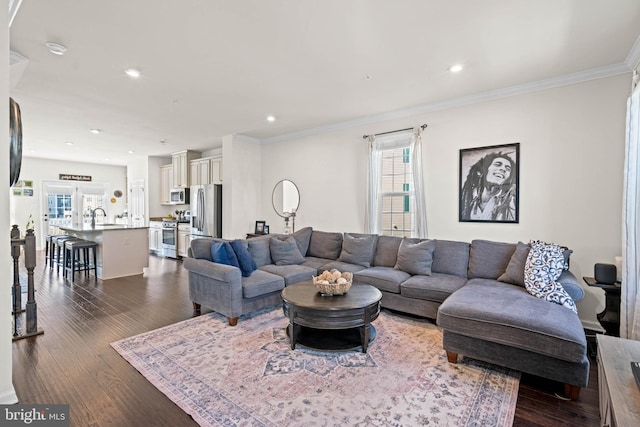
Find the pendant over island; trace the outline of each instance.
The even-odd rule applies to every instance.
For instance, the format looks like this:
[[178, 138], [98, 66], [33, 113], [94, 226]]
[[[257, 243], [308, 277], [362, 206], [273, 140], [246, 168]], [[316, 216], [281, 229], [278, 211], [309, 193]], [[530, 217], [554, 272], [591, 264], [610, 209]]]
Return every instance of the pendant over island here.
[[113, 224], [97, 225], [59, 226], [59, 228], [71, 236], [95, 242], [98, 244], [97, 257], [97, 275], [99, 279], [105, 280], [128, 276], [143, 274], [144, 268], [148, 267], [148, 250], [149, 246], [148, 227]]

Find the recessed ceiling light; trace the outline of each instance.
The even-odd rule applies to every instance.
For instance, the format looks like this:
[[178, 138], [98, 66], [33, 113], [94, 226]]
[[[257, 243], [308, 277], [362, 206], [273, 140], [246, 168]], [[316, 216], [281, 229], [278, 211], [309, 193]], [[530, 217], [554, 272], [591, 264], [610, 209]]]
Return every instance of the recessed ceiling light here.
[[269, 122], [274, 122], [276, 120], [275, 116], [271, 115], [267, 116], [266, 120]]
[[131, 154], [135, 153], [135, 151], [133, 150], [129, 150], [128, 153]]
[[90, 130], [90, 132], [94, 134], [100, 134], [101, 132], [101, 130], [99, 129], [94, 129], [96, 128]]
[[67, 47], [61, 44], [53, 42], [47, 42], [46, 45], [49, 49], [51, 53], [58, 55], [63, 55], [67, 52]]
[[64, 143], [67, 145], [72, 146], [73, 144], [73, 142], [68, 141]]
[[455, 73], [459, 72], [463, 69], [463, 65], [461, 64], [456, 64], [449, 67], [449, 71]]
[[125, 72], [128, 76], [135, 79], [140, 77], [141, 76], [141, 72], [139, 70], [131, 68], [132, 69], [127, 69]]

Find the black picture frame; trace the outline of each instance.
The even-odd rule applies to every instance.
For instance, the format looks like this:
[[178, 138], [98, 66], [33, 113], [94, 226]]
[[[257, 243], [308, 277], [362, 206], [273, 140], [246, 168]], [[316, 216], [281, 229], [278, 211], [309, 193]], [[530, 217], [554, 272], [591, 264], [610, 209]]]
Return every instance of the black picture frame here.
[[265, 229], [266, 221], [256, 221], [255, 225], [255, 229], [254, 234], [265, 234]]
[[265, 224], [264, 227], [264, 234], [269, 234], [270, 232], [269, 227], [270, 226]]
[[519, 223], [519, 181], [520, 143], [507, 144], [464, 149], [460, 149], [459, 178], [459, 222]]

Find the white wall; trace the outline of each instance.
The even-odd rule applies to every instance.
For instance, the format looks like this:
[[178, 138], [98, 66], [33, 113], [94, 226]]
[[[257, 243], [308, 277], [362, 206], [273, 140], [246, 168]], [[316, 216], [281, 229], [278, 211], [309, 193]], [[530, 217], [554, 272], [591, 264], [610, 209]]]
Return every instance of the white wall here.
[[[5, 244], [0, 245], [0, 272], [4, 289], [0, 294], [0, 338], [0, 404], [12, 404], [17, 402], [17, 397], [12, 384], [12, 344], [11, 293], [8, 286], [13, 283], [12, 272], [13, 271], [10, 245], [8, 241], [10, 227], [9, 208], [9, 203], [2, 203], [0, 209], [0, 224], [4, 224]], [[9, 100], [9, 64], [5, 59], [0, 66], [0, 81], [4, 82], [0, 87], [0, 99]], [[6, 179], [9, 175], [9, 149], [1, 149], [0, 154], [0, 172]], [[9, 53], [9, 32], [7, 26], [0, 36], [0, 53], [6, 58]], [[0, 134], [9, 136], [9, 120], [0, 120]], [[5, 201], [9, 199], [9, 189], [6, 184], [0, 187], [0, 197]], [[0, 107], [0, 117], [9, 118], [8, 102], [4, 102]], [[4, 7], [0, 7], [0, 22], [8, 22], [6, 2]]]
[[262, 210], [259, 196], [261, 189], [261, 146], [258, 140], [242, 136], [230, 135], [224, 137], [222, 150], [223, 156], [223, 237], [227, 239], [245, 238], [247, 232], [254, 232], [255, 220], [261, 220], [260, 214]]
[[[614, 263], [614, 256], [621, 254], [621, 216], [626, 99], [630, 92], [630, 74], [602, 79], [383, 122], [281, 143], [264, 144], [262, 148], [262, 213], [274, 232], [281, 232], [285, 224], [271, 209], [271, 193], [274, 185], [283, 177], [292, 180], [300, 188], [301, 200], [297, 218], [297, 228], [308, 226], [327, 231], [364, 231], [364, 214], [366, 183], [366, 147], [362, 135], [428, 124], [423, 138], [429, 238], [461, 240], [488, 239], [511, 242], [540, 239], [569, 246], [574, 252], [571, 258], [571, 269], [585, 288], [587, 295], [578, 305], [580, 316], [586, 327], [600, 328], [595, 315], [605, 306], [603, 290], [589, 288], [581, 282], [582, 276], [593, 276], [593, 265], [598, 262]], [[520, 142], [520, 220], [517, 224], [458, 223], [459, 149]]]
[[42, 197], [42, 180], [54, 181], [59, 179], [59, 174], [66, 174], [87, 175], [92, 177], [92, 182], [107, 183], [109, 188], [108, 200], [112, 199], [113, 191], [118, 190], [123, 191], [123, 196], [116, 199], [115, 203], [108, 202], [109, 221], [113, 222], [114, 215], [119, 215], [127, 209], [126, 167], [118, 166], [81, 163], [29, 157], [23, 157], [20, 179], [25, 180], [33, 180], [34, 197], [16, 196], [10, 195], [11, 215], [10, 220], [12, 224], [18, 224], [23, 234], [28, 217], [31, 213], [35, 222], [36, 245], [39, 250], [43, 248], [43, 236], [47, 231], [42, 229], [42, 219], [46, 208], [43, 204]]

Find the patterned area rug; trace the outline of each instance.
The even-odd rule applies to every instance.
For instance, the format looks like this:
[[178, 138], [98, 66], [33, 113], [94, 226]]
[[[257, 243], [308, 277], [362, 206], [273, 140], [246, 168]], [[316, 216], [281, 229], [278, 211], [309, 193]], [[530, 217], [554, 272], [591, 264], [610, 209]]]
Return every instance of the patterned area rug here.
[[241, 317], [237, 327], [230, 327], [222, 315], [211, 313], [113, 343], [112, 347], [151, 382], [202, 426], [417, 426], [511, 426], [513, 421], [519, 382], [519, 373], [466, 358], [454, 365], [447, 362], [442, 346], [442, 334], [434, 324], [383, 311], [374, 323], [378, 334], [367, 351], [321, 352], [298, 346], [292, 352], [286, 333], [287, 322], [280, 308]]

